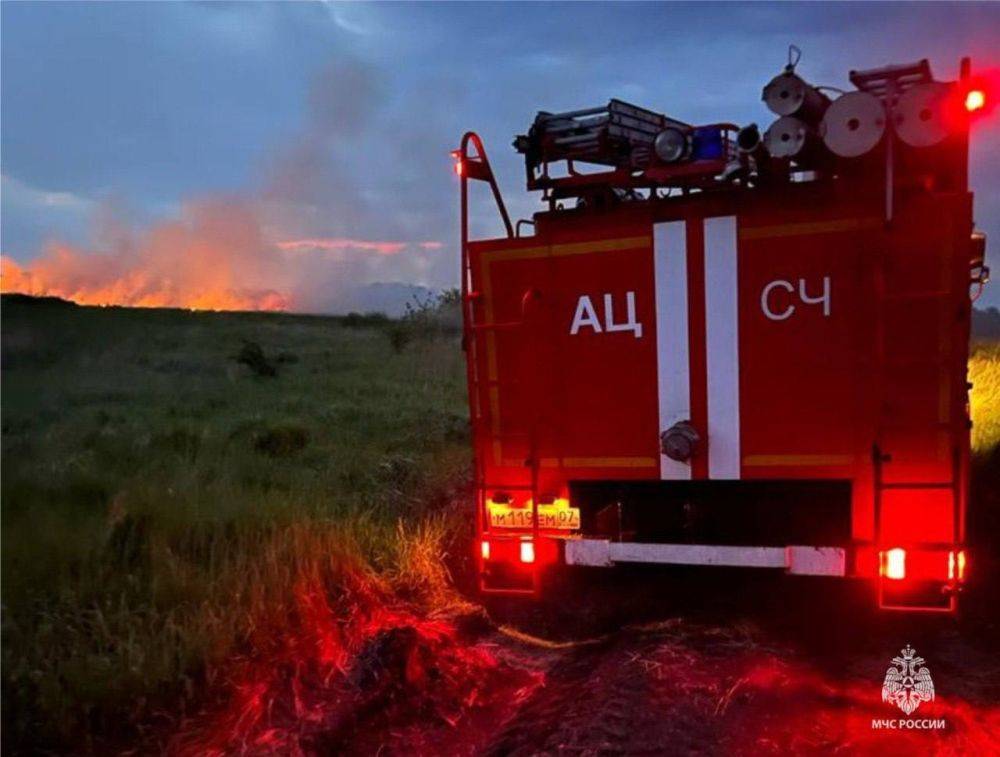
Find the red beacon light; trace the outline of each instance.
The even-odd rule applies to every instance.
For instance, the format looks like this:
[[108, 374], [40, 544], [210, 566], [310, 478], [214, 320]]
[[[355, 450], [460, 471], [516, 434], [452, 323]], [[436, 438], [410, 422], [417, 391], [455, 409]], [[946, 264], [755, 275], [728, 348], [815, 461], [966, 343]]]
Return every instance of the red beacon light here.
[[464, 162], [460, 150], [454, 150], [450, 153], [455, 162], [453, 168], [456, 175], [461, 176], [464, 174]]
[[974, 113], [983, 110], [986, 104], [986, 97], [985, 92], [981, 89], [976, 88], [968, 91], [965, 96], [964, 105], [967, 112]]
[[995, 105], [995, 96], [997, 81], [997, 72], [982, 73], [972, 76], [967, 70], [963, 69], [963, 74], [960, 78], [957, 88], [957, 105], [967, 118], [974, 118], [994, 113]]

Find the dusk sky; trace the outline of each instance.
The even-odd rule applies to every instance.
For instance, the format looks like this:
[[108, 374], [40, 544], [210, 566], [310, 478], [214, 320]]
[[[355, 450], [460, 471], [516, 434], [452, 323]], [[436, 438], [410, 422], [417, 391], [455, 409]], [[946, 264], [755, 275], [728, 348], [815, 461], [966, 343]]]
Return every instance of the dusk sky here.
[[[448, 154], [467, 128], [483, 135], [513, 215], [527, 218], [539, 205], [524, 189], [522, 162], [509, 143], [526, 130], [536, 111], [596, 106], [614, 96], [691, 122], [771, 122], [759, 90], [785, 63], [789, 42], [803, 49], [799, 72], [813, 83], [848, 87], [847, 71], [929, 58], [937, 78], [954, 79], [961, 55], [971, 55], [975, 69], [1000, 67], [1000, 4], [389, 4], [4, 3], [2, 11], [2, 253], [24, 269], [40, 256], [48, 269], [71, 268], [79, 287], [104, 287], [110, 275], [146, 293], [135, 303], [165, 303], [156, 287], [176, 292], [206, 279], [232, 293], [231, 301], [317, 311], [354, 308], [360, 284], [397, 281], [440, 287], [457, 284], [457, 188]], [[1000, 268], [1000, 111], [975, 127], [971, 164], [977, 223], [991, 238], [987, 253]], [[479, 233], [493, 233], [493, 209], [484, 200], [476, 226]], [[979, 304], [1000, 305], [1000, 282], [996, 282]]]

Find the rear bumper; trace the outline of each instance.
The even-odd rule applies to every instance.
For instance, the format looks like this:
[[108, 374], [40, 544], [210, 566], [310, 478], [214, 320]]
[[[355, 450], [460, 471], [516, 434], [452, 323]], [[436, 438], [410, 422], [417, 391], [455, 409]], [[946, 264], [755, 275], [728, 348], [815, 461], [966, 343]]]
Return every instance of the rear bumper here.
[[565, 542], [565, 562], [570, 565], [608, 567], [621, 563], [641, 563], [782, 569], [791, 574], [805, 575], [846, 576], [846, 549], [839, 547], [807, 546], [737, 546], [616, 542], [600, 539], [572, 539]]

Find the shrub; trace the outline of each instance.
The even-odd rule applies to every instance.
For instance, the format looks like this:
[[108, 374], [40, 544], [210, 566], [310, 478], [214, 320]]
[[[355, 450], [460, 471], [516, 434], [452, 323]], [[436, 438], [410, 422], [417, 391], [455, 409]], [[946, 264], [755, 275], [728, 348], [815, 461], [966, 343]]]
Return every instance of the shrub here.
[[234, 358], [237, 362], [246, 366], [258, 376], [269, 377], [275, 377], [277, 374], [277, 370], [273, 364], [267, 359], [260, 345], [255, 342], [244, 340], [243, 344], [240, 350]]
[[372, 312], [361, 314], [356, 312], [352, 312], [342, 318], [341, 321], [345, 327], [353, 329], [370, 328], [380, 328], [386, 326], [390, 321], [389, 317], [384, 313], [380, 312]]
[[388, 333], [391, 346], [396, 353], [401, 353], [413, 340], [430, 340], [457, 337], [461, 332], [460, 294], [455, 288], [443, 292], [439, 295], [422, 300], [415, 297], [406, 306], [405, 314], [395, 323]]
[[276, 426], [260, 432], [254, 436], [253, 445], [256, 451], [273, 458], [287, 457], [305, 448], [309, 440], [308, 432], [301, 427], [290, 425]]
[[389, 338], [393, 351], [398, 354], [403, 352], [414, 338], [414, 332], [410, 324], [404, 323], [398, 323], [391, 328], [389, 332]]

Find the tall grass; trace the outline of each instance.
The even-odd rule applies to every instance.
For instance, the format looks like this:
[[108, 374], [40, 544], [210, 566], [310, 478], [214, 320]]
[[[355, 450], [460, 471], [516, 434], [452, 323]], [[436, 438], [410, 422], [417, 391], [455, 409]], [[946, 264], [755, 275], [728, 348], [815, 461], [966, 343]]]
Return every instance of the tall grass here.
[[[972, 581], [981, 586], [978, 601], [967, 603], [966, 616], [974, 623], [979, 616], [993, 617], [995, 609], [995, 588], [1000, 578], [1000, 470], [1000, 342], [983, 342], [974, 343], [970, 355], [968, 377], [973, 386], [970, 395], [970, 410], [972, 421], [971, 438], [973, 457], [971, 463], [971, 485], [966, 534], [975, 559], [972, 570]], [[977, 605], [977, 612], [970, 612], [970, 605]]]
[[[296, 586], [313, 585], [334, 596], [349, 584], [344, 576], [390, 586], [417, 601], [442, 604], [451, 598], [440, 554], [446, 550], [456, 502], [469, 466], [461, 351], [445, 330], [395, 350], [385, 321], [36, 306], [6, 303], [3, 315], [3, 686], [5, 743], [67, 749], [133, 739], [142, 725], [179, 717], [203, 700], [233, 655], [264, 653], [297, 612]], [[261, 376], [235, 358], [249, 340], [277, 367], [277, 377]]]
[[1000, 446], [1000, 342], [978, 342], [973, 345], [970, 355], [968, 376], [973, 386], [970, 396], [970, 411], [973, 423], [972, 432], [972, 447], [974, 454], [985, 455]]

